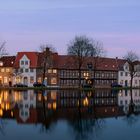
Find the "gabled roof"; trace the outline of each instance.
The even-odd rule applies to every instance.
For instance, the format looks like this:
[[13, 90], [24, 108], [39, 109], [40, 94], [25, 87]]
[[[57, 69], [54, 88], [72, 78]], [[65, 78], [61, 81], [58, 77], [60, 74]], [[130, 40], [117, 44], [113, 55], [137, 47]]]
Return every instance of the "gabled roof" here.
[[1, 67], [13, 67], [14, 66], [15, 58], [17, 57], [13, 56], [4, 56], [0, 58], [0, 62], [4, 63], [2, 64], [4, 65], [0, 66]]
[[27, 57], [30, 61], [30, 68], [34, 68], [38, 67], [37, 61], [38, 63], [38, 52], [18, 52], [15, 62], [14, 66], [15, 68], [19, 68], [19, 64], [20, 60], [24, 55], [27, 56]]
[[[99, 58], [95, 57], [97, 58], [93, 57], [90, 57], [86, 58], [86, 59], [82, 66], [82, 69], [87, 69], [87, 64], [90, 63], [92, 64], [93, 68], [93, 69], [100, 70], [113, 70], [111, 71], [116, 70], [116, 71], [118, 70], [125, 64], [126, 60], [115, 58], [109, 58], [97, 57]], [[76, 69], [78, 68], [75, 60], [72, 56], [64, 55], [58, 55], [57, 60], [57, 67], [61, 69]]]

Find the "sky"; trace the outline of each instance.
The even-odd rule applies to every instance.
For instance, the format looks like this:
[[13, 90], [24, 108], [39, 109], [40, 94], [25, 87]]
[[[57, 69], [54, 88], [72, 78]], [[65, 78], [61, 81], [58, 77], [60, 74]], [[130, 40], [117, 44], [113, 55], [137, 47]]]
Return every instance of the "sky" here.
[[95, 40], [101, 41], [104, 47], [107, 52], [107, 56], [112, 57], [121, 57], [125, 55], [128, 51], [132, 50], [140, 56], [140, 0], [0, 0], [0, 42], [6, 41], [6, 49], [11, 55], [15, 54], [19, 51], [35, 51], [39, 50], [39, 46], [43, 44], [52, 44], [55, 49], [61, 54], [67, 54], [67, 46], [71, 40], [73, 40], [75, 36], [81, 35], [85, 35]]

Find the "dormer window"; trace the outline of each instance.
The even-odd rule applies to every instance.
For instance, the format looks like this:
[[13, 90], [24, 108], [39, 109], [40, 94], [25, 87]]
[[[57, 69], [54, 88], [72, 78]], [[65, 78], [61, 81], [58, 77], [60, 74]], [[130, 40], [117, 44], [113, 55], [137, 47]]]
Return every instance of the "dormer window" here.
[[0, 62], [0, 66], [3, 66], [3, 62]]
[[28, 65], [28, 61], [25, 61], [25, 65]]
[[125, 69], [128, 70], [128, 66], [125, 66]]
[[24, 61], [21, 61], [21, 65], [24, 65]]

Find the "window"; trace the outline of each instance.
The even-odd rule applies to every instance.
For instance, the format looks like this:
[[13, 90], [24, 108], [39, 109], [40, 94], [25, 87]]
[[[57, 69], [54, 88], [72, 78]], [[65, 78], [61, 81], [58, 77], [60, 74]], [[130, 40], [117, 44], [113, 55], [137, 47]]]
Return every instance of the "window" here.
[[55, 69], [53, 69], [53, 73], [57, 73], [57, 70]]
[[6, 68], [6, 72], [10, 72], [10, 69], [8, 68]]
[[25, 65], [28, 65], [28, 61], [25, 61]]
[[25, 108], [28, 108], [28, 104], [25, 104]]
[[135, 84], [137, 84], [137, 80], [135, 80]]
[[1, 72], [5, 72], [4, 67], [3, 69], [2, 67]]
[[34, 83], [34, 77], [32, 75], [30, 78], [30, 83]]
[[23, 69], [20, 69], [20, 72], [23, 73]]
[[24, 61], [21, 61], [21, 65], [24, 65]]
[[123, 76], [123, 72], [122, 73], [121, 71], [120, 76]]
[[125, 76], [128, 76], [128, 74], [129, 73], [125, 72]]
[[3, 66], [3, 62], [0, 62], [0, 66]]
[[42, 81], [41, 77], [39, 77], [37, 81], [39, 82], [37, 83], [41, 83]]
[[34, 72], [34, 69], [30, 69], [30, 72]]
[[29, 70], [30, 69], [25, 69], [25, 72], [28, 72]]
[[51, 77], [51, 84], [53, 85], [57, 84], [57, 78], [53, 77], [52, 79]]
[[48, 73], [52, 73], [52, 69], [48, 69]]
[[4, 77], [4, 83], [7, 84], [8, 82], [8, 77]]
[[21, 78], [20, 77], [16, 77], [16, 83], [20, 83], [21, 82]]

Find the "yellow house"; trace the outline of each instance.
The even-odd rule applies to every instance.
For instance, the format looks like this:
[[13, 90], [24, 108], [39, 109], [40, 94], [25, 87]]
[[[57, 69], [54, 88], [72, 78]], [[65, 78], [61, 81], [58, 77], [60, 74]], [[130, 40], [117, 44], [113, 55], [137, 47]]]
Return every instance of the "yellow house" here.
[[13, 71], [13, 67], [15, 60], [15, 56], [4, 56], [0, 58], [0, 86], [12, 86], [12, 81]]

